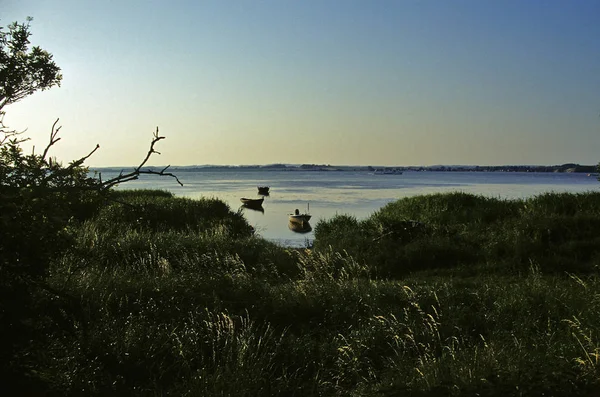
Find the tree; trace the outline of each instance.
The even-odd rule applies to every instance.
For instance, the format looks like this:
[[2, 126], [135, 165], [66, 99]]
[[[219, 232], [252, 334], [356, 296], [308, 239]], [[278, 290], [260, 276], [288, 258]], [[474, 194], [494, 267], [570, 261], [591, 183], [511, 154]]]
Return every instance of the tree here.
[[59, 248], [65, 223], [72, 217], [74, 207], [86, 202], [81, 198], [100, 184], [89, 176], [82, 164], [89, 155], [64, 167], [49, 155], [49, 150], [59, 139], [57, 135], [60, 128], [53, 124], [49, 143], [41, 154], [24, 154], [20, 144], [27, 140], [18, 133], [7, 128], [2, 122], [6, 106], [14, 103], [39, 90], [45, 90], [61, 84], [62, 76], [51, 54], [37, 46], [30, 47], [30, 23], [33, 19], [28, 17], [25, 23], [12, 23], [5, 29], [0, 27], [0, 212], [0, 254], [2, 270], [26, 274], [30, 276], [43, 274], [43, 264], [52, 252]]
[[61, 84], [62, 76], [50, 53], [36, 46], [30, 47], [30, 23], [33, 19], [28, 17], [26, 23], [11, 23], [6, 31], [0, 26], [0, 267], [0, 272], [11, 268], [11, 273], [37, 277], [43, 277], [47, 261], [67, 243], [65, 228], [70, 221], [83, 219], [92, 214], [94, 210], [105, 197], [108, 190], [117, 184], [136, 179], [143, 173], [172, 176], [181, 184], [177, 177], [167, 171], [168, 166], [159, 171], [143, 168], [152, 154], [161, 154], [155, 150], [155, 144], [165, 138], [158, 135], [158, 127], [146, 157], [133, 171], [105, 181], [90, 176], [88, 168], [84, 166], [85, 161], [98, 149], [98, 145], [86, 155], [64, 166], [50, 155], [51, 148], [61, 139], [58, 135], [61, 127], [57, 126], [58, 120], [52, 125], [49, 141], [42, 153], [25, 154], [20, 144], [27, 140], [21, 134], [8, 129], [2, 122], [5, 106], [12, 104], [39, 90], [45, 90]]
[[[0, 352], [0, 371], [16, 383], [23, 383], [21, 366], [17, 365], [19, 354], [25, 347], [35, 328], [24, 324], [37, 317], [34, 303], [35, 283], [42, 278], [51, 256], [67, 241], [64, 229], [67, 206], [47, 191], [62, 178], [47, 178], [55, 171], [59, 171], [56, 164], [47, 157], [47, 150], [41, 155], [25, 155], [20, 145], [25, 139], [17, 132], [7, 129], [3, 123], [5, 107], [39, 90], [44, 90], [59, 84], [62, 78], [59, 67], [53, 62], [50, 54], [38, 47], [30, 48], [30, 17], [25, 24], [12, 23], [5, 30], [0, 26], [0, 338], [3, 342]], [[74, 182], [83, 176], [82, 171], [73, 167], [69, 172]]]
[[30, 47], [29, 39], [31, 35], [30, 28], [31, 17], [28, 17], [26, 22], [20, 24], [16, 22], [9, 25], [6, 32], [0, 26], [0, 112], [5, 106], [20, 100], [29, 95], [39, 90], [45, 90], [60, 84], [62, 77], [60, 69], [53, 60], [51, 54], [37, 46]]
[[50, 53], [35, 46], [30, 48], [30, 19], [25, 23], [11, 23], [5, 31], [0, 26], [0, 340], [4, 346], [0, 346], [0, 371], [6, 378], [18, 383], [27, 384], [20, 360], [36, 330], [35, 321], [45, 310], [35, 306], [43, 294], [52, 294], [55, 306], [67, 301], [70, 308], [79, 305], [78, 300], [51, 288], [44, 280], [51, 261], [71, 244], [70, 225], [91, 216], [106, 199], [111, 188], [117, 184], [139, 178], [139, 174], [155, 174], [172, 176], [181, 184], [175, 175], [167, 172], [167, 167], [159, 171], [142, 168], [153, 154], [160, 154], [154, 148], [156, 143], [164, 138], [156, 130], [148, 153], [139, 166], [132, 171], [106, 181], [91, 176], [84, 162], [98, 149], [98, 145], [86, 155], [65, 165], [50, 156], [51, 149], [60, 140], [58, 120], [52, 125], [48, 144], [41, 153], [24, 153], [22, 143], [27, 140], [22, 134], [9, 129], [2, 123], [6, 107], [40, 90], [45, 90], [59, 85], [62, 78], [59, 67], [55, 64]]

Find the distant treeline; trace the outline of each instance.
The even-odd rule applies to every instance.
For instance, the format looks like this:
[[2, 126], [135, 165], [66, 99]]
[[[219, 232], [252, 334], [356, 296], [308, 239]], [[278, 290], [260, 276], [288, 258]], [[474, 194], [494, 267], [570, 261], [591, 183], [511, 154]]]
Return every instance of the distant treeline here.
[[568, 163], [569, 164], [557, 165], [513, 165], [491, 166], [442, 166], [420, 167], [408, 167], [406, 168], [418, 171], [452, 171], [485, 172], [568, 172], [591, 173], [595, 173], [597, 170], [597, 166], [593, 165], [583, 165]]
[[[280, 164], [258, 165], [213, 165], [191, 166], [176, 166], [170, 167], [170, 170], [180, 172], [189, 172], [232, 169], [241, 170], [314, 171], [365, 171], [372, 172], [378, 169], [394, 169], [404, 171], [443, 171], [466, 172], [559, 172], [596, 173], [598, 169], [596, 165], [583, 165], [571, 163], [559, 165], [512, 165], [490, 166], [458, 165], [409, 166], [384, 167], [382, 166], [353, 166], [343, 165], [339, 166], [327, 164]], [[102, 167], [95, 169], [95, 171], [108, 172], [119, 172], [123, 170], [133, 169], [133, 167]], [[157, 166], [156, 169], [161, 169], [165, 167]]]

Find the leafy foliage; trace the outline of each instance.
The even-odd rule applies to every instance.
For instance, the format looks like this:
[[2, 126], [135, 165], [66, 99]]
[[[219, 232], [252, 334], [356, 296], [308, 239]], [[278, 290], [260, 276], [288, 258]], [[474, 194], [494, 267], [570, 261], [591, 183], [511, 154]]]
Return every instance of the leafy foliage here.
[[0, 111], [6, 105], [16, 102], [39, 90], [45, 90], [60, 84], [62, 77], [60, 69], [53, 60], [51, 54], [37, 46], [30, 47], [29, 37], [31, 36], [30, 25], [32, 18], [28, 18], [26, 23], [20, 23], [15, 22], [9, 25], [5, 32], [0, 26]]
[[53, 62], [51, 54], [37, 46], [30, 48], [30, 23], [32, 19], [28, 18], [26, 23], [11, 23], [6, 30], [0, 27], [0, 259], [1, 273], [8, 271], [39, 277], [43, 272], [44, 262], [51, 254], [62, 246], [65, 227], [71, 217], [68, 212], [75, 206], [79, 207], [88, 200], [81, 200], [86, 195], [78, 186], [93, 187], [96, 183], [87, 176], [87, 169], [75, 162], [66, 167], [47, 157], [49, 148], [61, 138], [56, 138], [59, 128], [52, 127], [50, 142], [42, 154], [25, 155], [20, 144], [25, 140], [17, 133], [8, 129], [2, 122], [5, 107], [39, 90], [45, 90], [61, 83], [60, 68]]
[[101, 196], [98, 189], [99, 181], [88, 176], [88, 169], [74, 162], [65, 168], [61, 163], [38, 154], [24, 154], [17, 138], [12, 138], [0, 145], [0, 256], [5, 265], [19, 272], [25, 272], [34, 277], [43, 274], [46, 261], [66, 243], [68, 223], [76, 219], [83, 219], [91, 214]]
[[46, 321], [53, 322], [76, 318], [81, 311], [76, 299], [59, 288], [52, 288], [47, 281], [50, 265], [69, 247], [75, 243], [74, 227], [97, 212], [110, 194], [110, 188], [122, 182], [137, 179], [140, 174], [155, 174], [172, 176], [179, 182], [176, 176], [166, 171], [168, 167], [160, 171], [142, 169], [150, 156], [157, 153], [153, 146], [165, 137], [159, 136], [157, 129], [145, 159], [131, 172], [103, 182], [98, 178], [92, 177], [84, 162], [99, 148], [99, 144], [88, 154], [65, 165], [50, 156], [50, 150], [59, 140], [58, 119], [51, 128], [49, 141], [43, 152], [26, 154], [21, 145], [28, 139], [3, 124], [4, 108], [40, 90], [45, 90], [60, 84], [62, 76], [50, 53], [36, 46], [30, 48], [30, 19], [25, 23], [11, 23], [5, 31], [0, 26], [0, 339], [5, 346], [0, 346], [0, 372], [11, 381], [0, 387], [6, 387], [21, 390], [24, 395], [33, 392], [32, 375], [26, 370], [34, 365], [27, 357], [32, 341], [43, 346], [48, 338], [41, 325]]

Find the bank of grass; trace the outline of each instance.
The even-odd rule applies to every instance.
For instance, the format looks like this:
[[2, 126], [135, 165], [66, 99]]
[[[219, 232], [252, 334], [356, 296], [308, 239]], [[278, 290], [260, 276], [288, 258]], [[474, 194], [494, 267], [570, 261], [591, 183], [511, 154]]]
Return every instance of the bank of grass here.
[[394, 202], [364, 221], [341, 215], [316, 226], [315, 250], [286, 249], [256, 237], [244, 219], [218, 200], [192, 200], [170, 197], [165, 192], [120, 192], [95, 218], [73, 228], [77, 244], [53, 265], [49, 281], [52, 290], [41, 293], [37, 301], [42, 315], [37, 324], [44, 335], [21, 360], [32, 368], [31, 376], [56, 395], [338, 396], [425, 396], [456, 395], [503, 396], [546, 395], [561, 396], [600, 395], [600, 280], [597, 275], [597, 241], [594, 231], [600, 216], [600, 194], [549, 194], [522, 201], [506, 201], [457, 193], [416, 197]]
[[315, 230], [315, 245], [318, 250], [330, 247], [338, 251], [346, 250], [358, 260], [365, 263], [379, 276], [398, 277], [426, 268], [435, 269], [476, 268], [485, 264], [503, 274], [509, 272], [516, 274], [527, 270], [532, 263], [541, 268], [544, 273], [562, 273], [566, 272], [595, 273], [600, 263], [600, 193], [548, 193], [524, 200], [504, 200], [456, 192], [406, 198], [389, 204], [364, 221], [347, 215], [340, 215], [317, 224]]

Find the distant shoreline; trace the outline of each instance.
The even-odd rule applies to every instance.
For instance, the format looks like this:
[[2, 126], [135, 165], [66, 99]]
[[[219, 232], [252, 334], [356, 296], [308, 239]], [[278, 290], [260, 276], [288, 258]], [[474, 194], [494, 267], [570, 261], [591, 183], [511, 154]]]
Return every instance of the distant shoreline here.
[[[305, 164], [299, 165], [283, 164], [261, 165], [243, 165], [239, 166], [227, 165], [178, 166], [169, 167], [169, 171], [186, 172], [193, 172], [219, 170], [278, 171], [320, 171], [324, 172], [341, 171], [356, 171], [373, 172], [376, 170], [390, 170], [422, 172], [432, 171], [435, 172], [521, 172], [586, 173], [597, 177], [598, 166], [594, 165], [584, 165], [570, 163], [559, 165], [513, 165], [491, 166], [447, 165], [421, 166], [344, 166], [327, 165]], [[132, 168], [134, 166], [126, 166], [124, 167], [89, 167], [93, 171], [97, 171], [118, 172]], [[148, 167], [149, 168], [164, 168], [164, 166]]]

